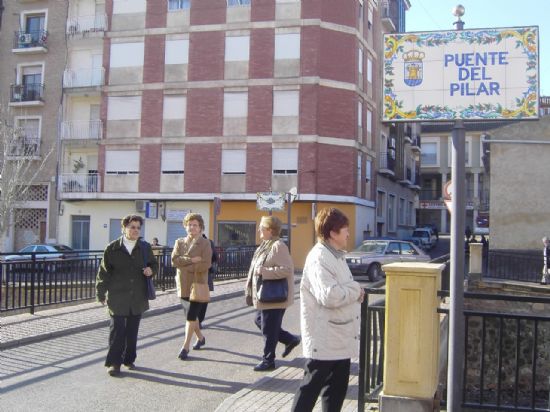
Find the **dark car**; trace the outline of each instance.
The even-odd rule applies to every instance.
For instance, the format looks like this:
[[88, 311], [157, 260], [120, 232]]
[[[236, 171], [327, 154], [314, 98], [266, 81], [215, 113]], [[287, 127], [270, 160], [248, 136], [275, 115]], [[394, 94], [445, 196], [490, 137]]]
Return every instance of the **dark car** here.
[[370, 281], [376, 281], [379, 277], [383, 275], [382, 265], [389, 263], [400, 262], [427, 262], [431, 258], [411, 242], [394, 239], [371, 239], [364, 241], [354, 250], [346, 254], [345, 258], [349, 268], [354, 276], [368, 276]]

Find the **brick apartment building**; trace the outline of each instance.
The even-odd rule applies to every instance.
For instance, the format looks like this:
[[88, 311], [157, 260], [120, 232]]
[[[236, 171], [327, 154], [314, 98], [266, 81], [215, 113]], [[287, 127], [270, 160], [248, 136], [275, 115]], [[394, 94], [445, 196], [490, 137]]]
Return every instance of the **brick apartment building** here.
[[[58, 168], [55, 177], [60, 205], [54, 212], [59, 223], [56, 240], [76, 248], [100, 249], [120, 233], [120, 217], [133, 212], [147, 216], [142, 235], [148, 240], [157, 236], [162, 244], [170, 245], [184, 233], [180, 220], [190, 210], [204, 215], [207, 234], [223, 247], [258, 243], [257, 222], [263, 213], [256, 210], [257, 192], [298, 192], [292, 205], [292, 253], [299, 268], [314, 241], [313, 218], [316, 210], [326, 206], [340, 207], [350, 217], [352, 233], [349, 248], [371, 234], [396, 235], [414, 226], [414, 212], [403, 210], [416, 202], [415, 168], [419, 149], [410, 127], [380, 124], [381, 96], [382, 32], [404, 29], [404, 14], [409, 1], [342, 0], [337, 3], [327, 0], [108, 0], [28, 1], [14, 2], [31, 11], [47, 5], [50, 16], [54, 7], [65, 7], [55, 17], [63, 20], [64, 37], [58, 41], [63, 54], [52, 68], [58, 78], [46, 83], [46, 90], [59, 90], [59, 97], [39, 110], [49, 109], [48, 121], [57, 121], [59, 134]], [[395, 202], [385, 201], [376, 182], [387, 182], [381, 191]], [[286, 213], [275, 212], [287, 226]], [[53, 57], [51, 42], [47, 53], [39, 57]], [[376, 209], [377, 197], [385, 203]]]

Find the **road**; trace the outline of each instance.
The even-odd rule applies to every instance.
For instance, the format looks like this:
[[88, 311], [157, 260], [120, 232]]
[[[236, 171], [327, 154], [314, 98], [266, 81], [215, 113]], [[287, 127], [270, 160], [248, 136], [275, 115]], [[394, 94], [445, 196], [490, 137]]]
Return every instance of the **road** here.
[[[124, 372], [121, 378], [109, 378], [103, 365], [108, 335], [107, 327], [66, 336], [3, 351], [0, 360], [0, 376], [1, 381], [0, 411], [111, 411], [115, 410], [196, 411], [213, 411], [227, 397], [254, 382], [264, 375], [251, 370], [260, 360], [263, 344], [261, 336], [253, 323], [253, 308], [243, 307], [244, 299], [239, 297], [210, 304], [205, 322], [206, 346], [199, 351], [191, 351], [189, 360], [184, 362], [176, 358], [183, 339], [184, 317], [182, 312], [176, 311], [143, 319], [141, 327], [138, 348], [137, 370]], [[284, 327], [292, 333], [299, 333], [299, 304], [294, 304], [287, 312], [284, 319]], [[296, 356], [302, 356], [300, 346], [287, 359], [276, 361], [283, 366]]]

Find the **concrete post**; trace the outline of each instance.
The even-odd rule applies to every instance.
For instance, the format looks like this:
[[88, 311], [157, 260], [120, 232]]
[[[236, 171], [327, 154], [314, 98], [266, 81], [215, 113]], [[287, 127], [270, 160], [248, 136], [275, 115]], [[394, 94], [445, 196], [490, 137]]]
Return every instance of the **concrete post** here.
[[440, 325], [437, 311], [438, 303], [437, 291], [441, 283], [441, 274], [445, 264], [419, 263], [393, 263], [382, 266], [386, 276], [385, 351], [383, 389], [380, 399], [380, 412], [433, 412], [434, 397], [439, 381], [439, 355]]
[[469, 246], [470, 253], [469, 256], [469, 282], [477, 282], [481, 281], [482, 273], [482, 256], [483, 244], [479, 243], [470, 243]]

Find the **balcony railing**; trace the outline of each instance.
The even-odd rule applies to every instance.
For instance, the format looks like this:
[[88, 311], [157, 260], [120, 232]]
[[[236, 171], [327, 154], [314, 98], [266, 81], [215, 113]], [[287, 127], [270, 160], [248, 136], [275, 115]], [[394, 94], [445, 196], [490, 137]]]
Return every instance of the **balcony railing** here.
[[89, 140], [97, 140], [102, 139], [102, 135], [103, 129], [101, 120], [93, 120], [91, 121], [64, 121], [62, 124], [61, 134], [61, 138], [65, 140], [76, 139]]
[[380, 171], [384, 170], [388, 170], [394, 172], [395, 170], [395, 151], [390, 151], [386, 152], [380, 152], [380, 156], [379, 161], [380, 159], [379, 169]]
[[99, 187], [100, 177], [98, 174], [61, 174], [59, 177], [59, 183], [62, 193], [95, 193], [99, 191]]
[[104, 70], [101, 66], [101, 68], [87, 69], [80, 69], [74, 70], [68, 69], [64, 71], [63, 80], [63, 87], [67, 88], [90, 87], [100, 86], [104, 84]]
[[21, 49], [37, 47], [47, 48], [47, 42], [48, 32], [45, 30], [38, 30], [24, 31], [20, 30], [14, 32], [13, 49]]
[[92, 32], [102, 32], [106, 30], [107, 26], [107, 21], [106, 14], [98, 14], [96, 15], [84, 16], [80, 16], [73, 18], [67, 19], [67, 26], [66, 31], [68, 35], [86, 34]]
[[25, 128], [19, 128], [15, 130], [19, 136], [14, 141], [10, 142], [8, 149], [8, 155], [14, 157], [35, 157], [39, 156], [40, 152], [40, 138], [37, 130], [33, 129]]
[[20, 102], [41, 101], [43, 100], [44, 84], [38, 83], [28, 83], [30, 84], [11, 85], [10, 92], [10, 102]]

